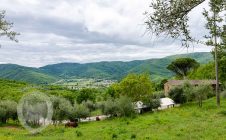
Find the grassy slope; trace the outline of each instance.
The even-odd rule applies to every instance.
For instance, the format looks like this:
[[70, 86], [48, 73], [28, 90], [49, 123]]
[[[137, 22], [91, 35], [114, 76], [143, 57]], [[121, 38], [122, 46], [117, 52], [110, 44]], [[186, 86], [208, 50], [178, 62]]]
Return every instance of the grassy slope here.
[[[26, 139], [43, 140], [52, 140], [50, 139], [59, 140], [71, 140], [75, 139], [86, 140], [110, 140], [114, 134], [117, 135], [117, 139], [130, 139], [132, 135], [136, 135], [136, 139], [142, 140], [140, 139], [177, 140], [188, 140], [203, 139], [207, 140], [220, 139], [226, 139], [226, 115], [221, 114], [220, 112], [224, 111], [226, 107], [226, 100], [222, 101], [222, 108], [215, 108], [215, 97], [206, 101], [205, 102], [203, 108], [198, 108], [196, 104], [190, 104], [184, 105], [180, 107], [154, 113], [150, 113], [139, 116], [135, 119], [131, 119], [117, 118], [112, 120], [108, 120], [97, 122], [86, 123], [82, 124], [77, 128], [68, 128], [66, 129], [62, 126], [54, 128], [56, 127], [51, 126], [44, 131], [40, 134], [33, 136], [29, 135], [26, 131], [21, 128], [3, 127], [0, 128], [0, 140], [9, 139], [13, 139], [22, 140]], [[82, 133], [82, 136], [77, 136], [78, 131]]]

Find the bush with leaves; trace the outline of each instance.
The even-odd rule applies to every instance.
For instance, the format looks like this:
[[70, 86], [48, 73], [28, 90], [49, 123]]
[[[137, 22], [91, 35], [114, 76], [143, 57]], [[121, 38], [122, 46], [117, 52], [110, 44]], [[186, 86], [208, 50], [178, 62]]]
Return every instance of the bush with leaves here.
[[186, 102], [187, 100], [187, 99], [186, 95], [185, 95], [182, 87], [176, 87], [172, 89], [171, 89], [169, 93], [169, 97], [175, 101], [177, 103], [182, 104]]
[[207, 96], [213, 94], [213, 88], [211, 86], [207, 85], [199, 85], [201, 86], [194, 87], [194, 89], [193, 93], [195, 98], [198, 103], [199, 106], [202, 107], [202, 104], [203, 100], [207, 99], [209, 97]]
[[114, 98], [114, 99], [119, 97], [120, 87], [118, 83], [115, 83], [113, 84], [109, 87], [107, 89], [105, 95], [105, 99], [111, 97], [109, 98]]
[[159, 109], [157, 108], [161, 106], [160, 101], [160, 99], [158, 98], [154, 99], [152, 99], [150, 103], [150, 106], [151, 110], [154, 109]]
[[69, 119], [71, 110], [72, 110], [72, 106], [70, 102], [71, 101], [69, 101], [64, 98], [60, 97], [52, 96], [51, 99], [53, 107], [53, 115], [52, 119], [55, 125], [57, 122], [57, 121], [61, 122], [61, 121]]
[[16, 120], [17, 118], [17, 103], [13, 101], [6, 100], [2, 100], [1, 102], [0, 100], [0, 122], [5, 123], [10, 119]]
[[161, 96], [162, 92], [156, 92], [154, 93], [153, 94], [153, 95], [148, 96], [147, 95], [146, 100], [143, 101], [145, 105], [147, 105], [150, 109], [150, 111], [154, 109], [158, 109], [159, 106], [160, 108], [160, 99], [162, 95]]
[[86, 118], [90, 116], [90, 112], [86, 105], [84, 104], [77, 104], [75, 103], [73, 107], [70, 111], [71, 111], [69, 119], [73, 121], [76, 119], [80, 120], [82, 118]]
[[116, 102], [115, 100], [117, 107], [118, 105], [118, 116], [123, 117], [133, 117], [135, 113], [134, 106], [131, 99], [125, 96], [121, 96], [120, 98], [116, 99]]
[[91, 112], [95, 110], [96, 108], [96, 106], [93, 101], [87, 100], [89, 101], [82, 102], [82, 104], [86, 106], [89, 110]]
[[224, 98], [226, 98], [226, 90], [224, 90], [221, 92], [221, 96]]
[[125, 96], [122, 96], [118, 98], [113, 100], [114, 99], [108, 99], [103, 105], [103, 106], [102, 110], [103, 114], [112, 116], [127, 117], [133, 117], [135, 113], [134, 106], [131, 99]]
[[102, 110], [103, 114], [113, 116], [117, 116], [118, 114], [118, 110], [119, 110], [118, 106], [114, 100], [113, 99], [109, 99], [103, 103], [103, 105]]
[[159, 98], [165, 98], [165, 92], [163, 91], [155, 91], [157, 92], [153, 92], [152, 96], [151, 94], [152, 98], [156, 98], [154, 99]]
[[193, 95], [194, 90], [194, 86], [192, 86], [189, 82], [185, 82], [183, 86], [183, 92], [186, 97], [187, 101], [186, 99], [187, 103], [189, 101], [193, 101], [195, 98], [194, 93]]

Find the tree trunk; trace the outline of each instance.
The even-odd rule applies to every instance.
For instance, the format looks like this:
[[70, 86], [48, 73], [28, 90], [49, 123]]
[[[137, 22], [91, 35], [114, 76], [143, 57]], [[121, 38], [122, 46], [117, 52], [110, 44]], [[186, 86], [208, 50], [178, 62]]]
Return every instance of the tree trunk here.
[[216, 26], [217, 28], [216, 21], [216, 12], [214, 9], [214, 39], [215, 53], [215, 66], [216, 80], [216, 94], [217, 106], [220, 107], [220, 100], [219, 85], [219, 75], [218, 71], [219, 73], [218, 68], [218, 50], [217, 46], [218, 48], [217, 41], [217, 35]]

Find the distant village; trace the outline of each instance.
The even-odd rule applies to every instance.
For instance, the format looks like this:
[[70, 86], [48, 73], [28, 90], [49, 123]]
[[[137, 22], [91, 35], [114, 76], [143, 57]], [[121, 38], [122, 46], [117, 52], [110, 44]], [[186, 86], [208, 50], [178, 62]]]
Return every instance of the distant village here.
[[86, 88], [104, 88], [108, 87], [116, 82], [117, 82], [117, 80], [113, 80], [101, 79], [62, 79], [62, 80], [55, 82], [54, 85], [58, 85], [63, 86], [69, 88], [67, 89], [76, 90]]

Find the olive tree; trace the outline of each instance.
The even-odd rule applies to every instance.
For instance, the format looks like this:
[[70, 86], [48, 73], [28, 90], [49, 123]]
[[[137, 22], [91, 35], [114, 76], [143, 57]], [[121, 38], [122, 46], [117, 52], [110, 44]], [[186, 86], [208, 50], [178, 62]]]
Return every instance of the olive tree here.
[[80, 121], [81, 118], [86, 118], [90, 116], [90, 112], [86, 105], [84, 104], [76, 104], [76, 102], [71, 110], [70, 116], [70, 120], [71, 120], [75, 121], [73, 120], [78, 119]]
[[199, 107], [202, 107], [203, 101], [204, 100], [208, 98], [208, 94], [209, 95], [213, 93], [213, 90], [211, 86], [207, 85], [199, 85], [201, 86], [194, 87], [193, 93], [195, 98], [198, 103]]
[[133, 105], [131, 98], [124, 96], [120, 96], [120, 97], [115, 99], [111, 99], [111, 98], [106, 101], [105, 102], [102, 109], [103, 114], [112, 116], [127, 117], [133, 117], [135, 113], [134, 107], [134, 103]]
[[0, 122], [5, 123], [10, 119], [16, 120], [17, 118], [17, 103], [13, 101], [6, 100], [2, 100], [1, 102], [0, 100]]
[[51, 98], [53, 109], [53, 115], [52, 119], [55, 125], [56, 124], [58, 123], [56, 122], [61, 122], [61, 121], [69, 119], [70, 115], [70, 112], [72, 108], [72, 106], [70, 102], [71, 101], [69, 101], [64, 98], [60, 97], [52, 96]]
[[109, 98], [108, 100], [104, 102], [102, 109], [103, 114], [113, 116], [117, 116], [118, 114], [118, 110], [119, 110], [118, 106], [114, 100]]
[[117, 107], [118, 105], [118, 116], [125, 117], [133, 117], [135, 113], [134, 106], [131, 99], [130, 98], [125, 96], [121, 96], [120, 98], [116, 99], [116, 102], [115, 100]]

